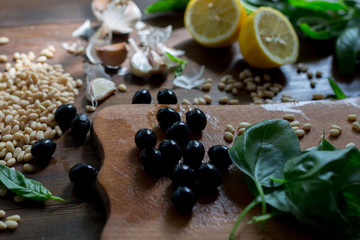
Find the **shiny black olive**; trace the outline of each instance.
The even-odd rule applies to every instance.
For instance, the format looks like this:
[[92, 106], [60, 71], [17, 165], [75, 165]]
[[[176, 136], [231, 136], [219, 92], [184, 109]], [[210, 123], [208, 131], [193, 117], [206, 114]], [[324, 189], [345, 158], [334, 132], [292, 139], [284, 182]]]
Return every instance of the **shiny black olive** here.
[[82, 114], [77, 114], [74, 118], [71, 123], [71, 129], [73, 136], [80, 140], [84, 140], [84, 139], [90, 128], [90, 121], [87, 115], [80, 113]]
[[192, 189], [194, 188], [196, 178], [195, 171], [187, 165], [183, 164], [178, 164], [175, 168], [170, 177], [172, 181], [172, 185], [175, 187], [182, 186], [186, 186]]
[[156, 117], [159, 123], [161, 129], [165, 131], [174, 123], [178, 121], [180, 121], [180, 116], [178, 112], [177, 112], [173, 109], [169, 107], [161, 107], [157, 112]]
[[199, 185], [200, 190], [212, 192], [217, 190], [217, 187], [221, 185], [223, 181], [222, 175], [220, 171], [213, 165], [209, 163], [203, 163], [196, 171], [196, 178]]
[[183, 157], [184, 159], [184, 163], [195, 169], [197, 169], [200, 165], [203, 159], [205, 154], [205, 150], [204, 146], [200, 141], [194, 140], [190, 140], [186, 146]]
[[133, 95], [132, 104], [150, 104], [151, 102], [151, 95], [149, 91], [145, 89], [140, 89]]
[[232, 161], [228, 153], [229, 148], [227, 146], [221, 145], [213, 145], [208, 151], [208, 155], [211, 163], [217, 168], [222, 171], [226, 170], [232, 163]]
[[168, 128], [167, 134], [167, 138], [175, 140], [181, 147], [184, 147], [187, 143], [189, 139], [190, 135], [190, 130], [188, 126], [185, 122], [181, 121], [178, 121], [176, 122]]
[[176, 95], [173, 90], [167, 89], [160, 89], [157, 95], [157, 99], [159, 104], [177, 104], [177, 99]]
[[143, 128], [139, 130], [138, 130], [135, 135], [135, 143], [139, 150], [143, 150], [146, 147], [155, 147], [157, 140], [155, 133], [149, 129]]
[[59, 126], [63, 131], [67, 130], [71, 125], [71, 123], [76, 114], [77, 110], [75, 106], [71, 104], [62, 104], [56, 109], [55, 114], [55, 119]]
[[186, 122], [188, 125], [192, 133], [197, 134], [201, 132], [201, 131], [205, 129], [207, 123], [207, 119], [205, 114], [199, 109], [198, 108], [194, 108], [194, 109], [186, 113]]
[[154, 148], [146, 148], [141, 152], [140, 156], [140, 160], [142, 163], [143, 169], [150, 175], [154, 176], [158, 176], [164, 173], [164, 169], [161, 152], [158, 150]]
[[171, 199], [174, 205], [174, 206], [180, 213], [185, 214], [190, 214], [194, 205], [196, 204], [197, 198], [194, 192], [189, 188], [184, 186], [180, 186], [173, 192], [172, 197]]
[[74, 166], [70, 169], [69, 174], [70, 181], [76, 185], [81, 186], [88, 186], [94, 183], [98, 172], [94, 167], [89, 164], [83, 163], [79, 163]]
[[159, 151], [161, 152], [163, 160], [164, 167], [165, 167], [167, 171], [171, 172], [174, 168], [181, 158], [183, 154], [181, 147], [173, 140], [171, 139], [166, 139], [160, 143], [159, 147]]
[[31, 149], [31, 153], [34, 158], [37, 158], [41, 160], [46, 160], [44, 161], [51, 159], [56, 149], [56, 143], [49, 139], [43, 139], [36, 141], [33, 145]]

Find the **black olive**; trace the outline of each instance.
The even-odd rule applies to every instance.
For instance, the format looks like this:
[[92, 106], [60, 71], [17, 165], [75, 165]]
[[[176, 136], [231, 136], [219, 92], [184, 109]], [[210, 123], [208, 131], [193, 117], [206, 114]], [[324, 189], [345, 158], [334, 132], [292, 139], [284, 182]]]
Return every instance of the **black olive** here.
[[145, 89], [141, 89], [136, 92], [135, 93], [132, 100], [132, 104], [150, 104], [151, 102], [151, 95], [149, 91]]
[[74, 166], [70, 169], [69, 174], [70, 181], [76, 185], [81, 186], [88, 186], [94, 183], [98, 172], [94, 167], [89, 164], [83, 163], [79, 163]]
[[56, 109], [55, 114], [55, 119], [59, 126], [63, 131], [67, 130], [71, 125], [71, 123], [76, 114], [77, 110], [75, 106], [71, 104], [62, 104]]
[[205, 129], [207, 123], [207, 119], [205, 114], [199, 109], [198, 108], [194, 108], [194, 109], [186, 113], [186, 121], [192, 133], [197, 134], [201, 132], [201, 131]]
[[142, 163], [143, 167], [143, 168], [148, 174], [153, 176], [157, 176], [161, 175], [164, 171], [163, 165], [162, 156], [160, 151], [154, 148], [146, 148], [141, 152], [140, 157], [140, 159]]
[[196, 174], [196, 178], [199, 185], [199, 189], [212, 192], [217, 190], [217, 187], [221, 185], [223, 181], [221, 172], [213, 165], [209, 163], [204, 163], [197, 169]]
[[174, 123], [178, 121], [180, 121], [180, 116], [178, 112], [177, 112], [173, 109], [169, 107], [161, 107], [157, 112], [156, 117], [158, 121], [161, 128], [162, 129], [165, 131]]
[[177, 99], [176, 95], [172, 90], [168, 89], [160, 89], [157, 95], [157, 99], [159, 104], [177, 104]]
[[179, 161], [183, 155], [181, 147], [173, 140], [171, 139], [166, 139], [160, 143], [159, 147], [159, 151], [161, 152], [164, 164], [165, 169], [171, 172]]
[[74, 118], [71, 123], [71, 129], [73, 136], [80, 140], [84, 140], [84, 139], [90, 128], [90, 121], [87, 115], [80, 113], [82, 114], [77, 114]]
[[197, 198], [194, 192], [189, 188], [184, 186], [180, 186], [173, 192], [172, 197], [171, 199], [174, 205], [174, 206], [180, 213], [185, 214], [190, 214], [194, 205], [196, 204]]
[[56, 149], [56, 143], [49, 139], [43, 139], [36, 141], [33, 145], [31, 149], [31, 153], [34, 158], [37, 158], [41, 160], [45, 160], [46, 161], [51, 159]]
[[174, 187], [182, 186], [186, 186], [192, 189], [195, 185], [196, 175], [195, 176], [195, 171], [187, 165], [183, 164], [178, 164], [175, 168], [170, 177], [171, 177], [172, 183]]
[[135, 143], [139, 150], [143, 150], [146, 147], [155, 147], [157, 140], [155, 133], [149, 129], [143, 128], [139, 130], [138, 130], [135, 135]]
[[200, 165], [203, 159], [205, 154], [205, 150], [204, 146], [200, 141], [194, 140], [190, 140], [186, 146], [184, 153], [183, 160], [184, 158], [184, 163], [195, 169], [197, 169]]
[[175, 140], [181, 147], [183, 147], [187, 144], [190, 134], [190, 130], [188, 126], [185, 122], [181, 121], [178, 121], [176, 122], [168, 128], [167, 134], [167, 138]]
[[208, 151], [208, 155], [211, 163], [217, 168], [222, 171], [226, 170], [232, 163], [232, 161], [228, 153], [229, 148], [227, 146], [221, 145], [213, 145]]

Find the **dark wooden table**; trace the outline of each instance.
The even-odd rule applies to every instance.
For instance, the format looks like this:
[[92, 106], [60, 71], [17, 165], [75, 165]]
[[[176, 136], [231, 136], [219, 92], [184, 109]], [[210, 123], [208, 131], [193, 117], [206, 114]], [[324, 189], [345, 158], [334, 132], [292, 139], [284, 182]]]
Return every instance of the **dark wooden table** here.
[[[72, 138], [70, 133], [66, 132], [61, 138], [56, 139], [57, 147], [56, 153], [48, 166], [33, 174], [25, 175], [39, 181], [56, 195], [68, 200], [65, 204], [52, 201], [41, 203], [30, 201], [15, 203], [10, 195], [0, 198], [0, 209], [6, 210], [8, 215], [19, 214], [22, 219], [18, 228], [14, 231], [8, 231], [0, 232], [0, 239], [99, 239], [106, 220], [106, 210], [102, 201], [95, 189], [86, 192], [75, 189], [68, 177], [68, 172], [73, 165], [80, 162], [90, 163], [100, 170], [101, 163], [91, 145], [90, 136], [83, 145], [78, 143]], [[85, 82], [85, 76], [82, 66], [85, 60], [84, 56], [76, 56], [69, 54], [60, 47], [63, 42], [79, 42], [85, 46], [86, 42], [71, 37], [71, 33], [87, 19], [97, 23], [91, 12], [91, 0], [39, 0], [25, 1], [17, 0], [7, 1], [1, 0], [0, 5], [0, 36], [8, 36], [11, 40], [9, 44], [0, 46], [0, 54], [5, 54], [11, 59], [13, 52], [25, 52], [32, 51], [39, 55], [41, 50], [51, 44], [55, 46], [57, 50], [55, 57], [47, 62], [52, 64], [59, 63], [63, 65], [66, 72], [71, 73], [76, 78], [82, 78]], [[172, 81], [174, 77], [170, 75], [164, 79], [141, 79], [128, 75], [124, 76], [112, 75], [115, 84], [124, 83], [128, 86], [128, 91], [124, 93], [118, 92], [97, 107], [97, 112], [110, 105], [131, 103], [132, 97], [135, 91], [141, 88], [149, 89], [153, 97], [153, 103], [156, 103], [156, 93], [161, 88], [173, 88], [180, 102], [183, 98], [191, 99], [208, 94], [213, 97], [213, 104], [219, 104], [218, 99], [224, 95], [232, 96], [218, 90], [217, 83], [222, 76], [226, 74], [238, 75], [240, 71], [249, 66], [242, 59], [237, 43], [226, 49], [210, 50], [200, 46], [194, 42], [184, 27], [182, 20], [183, 16], [181, 12], [149, 15], [144, 14], [143, 19], [148, 25], [163, 27], [173, 24], [174, 32], [169, 45], [186, 51], [186, 58], [190, 62], [187, 69], [205, 67], [204, 77], [211, 77], [214, 81], [211, 91], [206, 93], [198, 89], [186, 90], [174, 87]], [[343, 77], [338, 73], [336, 63], [332, 56], [333, 44], [332, 40], [325, 43], [302, 39], [300, 56], [298, 61], [309, 65], [309, 70], [313, 72], [320, 71], [324, 74], [321, 79], [316, 79], [317, 85], [315, 89], [310, 88], [310, 83], [305, 74], [297, 74], [295, 65], [284, 66], [278, 69], [266, 71], [254, 70], [258, 74], [268, 73], [278, 82], [285, 85], [283, 93], [287, 93], [300, 100], [310, 100], [313, 93], [322, 93], [326, 96], [333, 94], [327, 82], [327, 77], [331, 77], [337, 81], [348, 96], [360, 96], [360, 74], [350, 77]], [[75, 104], [79, 112], [85, 112], [85, 106], [88, 102], [85, 97], [85, 86], [83, 86]], [[241, 104], [247, 104], [251, 102], [250, 93], [243, 91], [237, 96]], [[139, 1], [137, 3], [142, 10], [154, 0]], [[4, 64], [0, 64], [0, 70], [4, 71]], [[115, 40], [123, 39], [121, 36], [115, 36]], [[87, 114], [92, 119], [96, 113]], [[16, 168], [22, 171], [20, 163]], [[128, 66], [128, 59], [123, 65]]]

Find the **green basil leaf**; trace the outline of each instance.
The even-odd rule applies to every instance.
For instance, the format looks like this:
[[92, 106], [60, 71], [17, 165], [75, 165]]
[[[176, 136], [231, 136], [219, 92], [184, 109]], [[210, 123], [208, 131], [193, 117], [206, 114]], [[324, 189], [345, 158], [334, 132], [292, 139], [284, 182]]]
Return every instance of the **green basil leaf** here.
[[18, 171], [11, 169], [4, 165], [0, 164], [0, 182], [11, 191], [15, 193], [15, 194], [24, 198], [27, 198], [39, 201], [44, 201], [50, 199], [65, 202], [64, 199], [58, 197], [52, 196], [51, 192], [47, 189], [40, 183], [34, 180], [26, 178], [23, 174]]
[[172, 60], [178, 63], [180, 63], [180, 65], [175, 68], [174, 73], [176, 77], [182, 75], [183, 72], [186, 66], [187, 62], [187, 61], [176, 57], [171, 54], [167, 52], [166, 51], [166, 55]]
[[336, 150], [338, 149], [331, 144], [325, 139], [325, 134], [324, 134], [322, 139], [320, 143], [317, 148], [315, 148], [316, 150], [321, 151], [331, 151]]
[[337, 83], [330, 78], [328, 78], [329, 83], [337, 99], [344, 99], [348, 97], [345, 95], [341, 89], [337, 84]]
[[246, 128], [245, 132], [241, 136], [237, 137], [233, 145], [229, 150], [229, 155], [236, 166], [256, 182], [266, 187], [274, 187], [282, 184], [280, 183], [274, 183], [271, 178], [283, 179], [283, 166], [287, 160], [299, 155], [301, 151], [298, 138], [287, 121], [278, 119], [268, 119]]
[[342, 10], [346, 10], [347, 8], [346, 4], [341, 0], [315, 0], [288, 0], [288, 1], [291, 5], [295, 7], [302, 8], [319, 11], [325, 11], [332, 10], [337, 11]]
[[176, 10], [185, 10], [189, 0], [160, 0], [148, 6], [145, 11], [147, 13], [154, 13], [167, 11]]
[[340, 72], [343, 74], [350, 75], [354, 74], [355, 70], [355, 67], [359, 49], [360, 49], [360, 11], [357, 11], [352, 19], [348, 23], [346, 28], [340, 35], [337, 39], [335, 52], [339, 65]]

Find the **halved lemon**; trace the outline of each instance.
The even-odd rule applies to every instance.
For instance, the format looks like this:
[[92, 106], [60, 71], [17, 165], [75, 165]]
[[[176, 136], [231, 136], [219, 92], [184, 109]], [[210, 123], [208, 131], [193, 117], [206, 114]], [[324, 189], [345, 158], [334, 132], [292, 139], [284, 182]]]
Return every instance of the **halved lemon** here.
[[258, 68], [274, 68], [285, 64], [294, 63], [297, 59], [299, 51], [299, 41], [295, 31], [292, 25], [286, 17], [280, 11], [267, 7], [260, 7], [252, 14], [247, 18], [241, 29], [239, 37], [239, 41], [241, 52], [245, 60], [251, 65]]
[[228, 46], [235, 42], [242, 24], [246, 18], [246, 12], [239, 0], [191, 0], [188, 4], [185, 12], [184, 21], [186, 27], [195, 40], [200, 44], [207, 47], [216, 48]]

